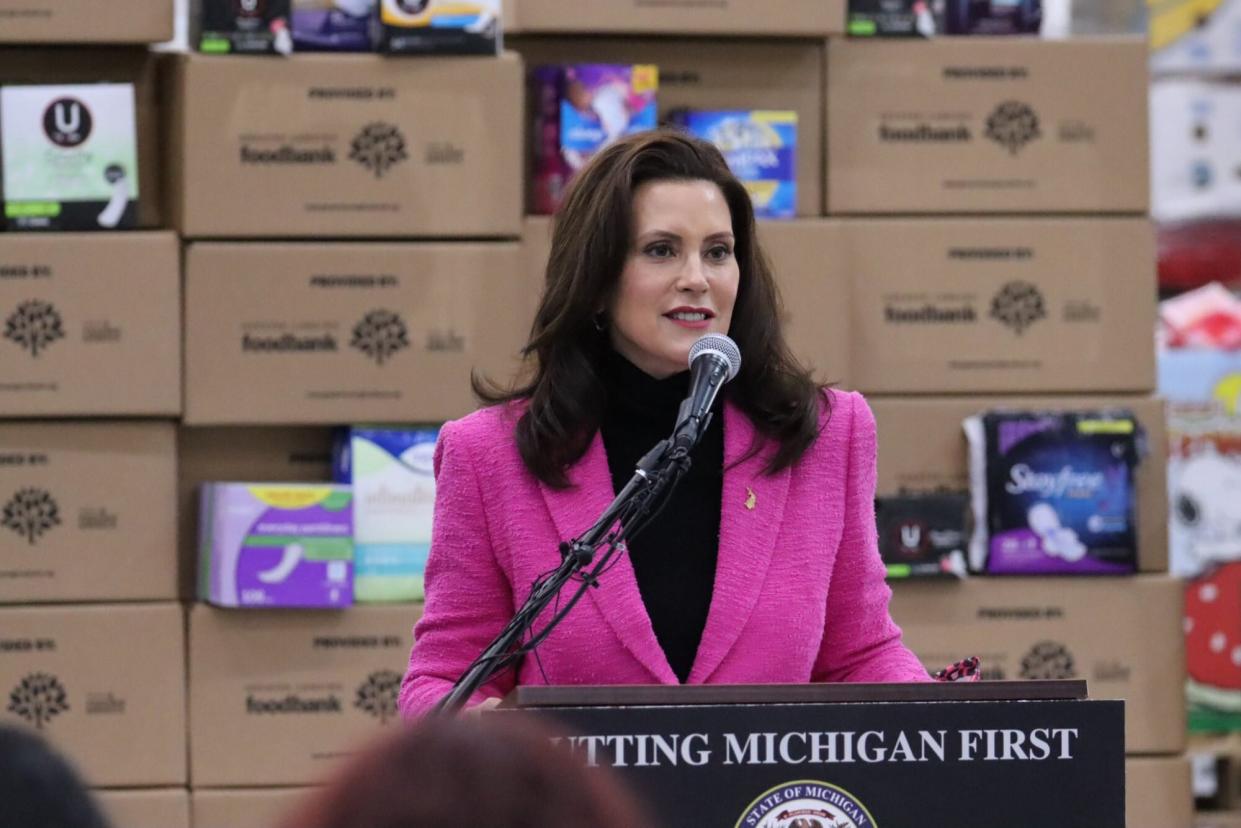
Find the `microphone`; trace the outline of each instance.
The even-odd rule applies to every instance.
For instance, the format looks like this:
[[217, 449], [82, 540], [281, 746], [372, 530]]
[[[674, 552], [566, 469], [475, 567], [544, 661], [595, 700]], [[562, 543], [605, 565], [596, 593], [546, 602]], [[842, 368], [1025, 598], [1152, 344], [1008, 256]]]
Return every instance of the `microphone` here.
[[722, 386], [736, 377], [741, 365], [741, 357], [738, 347], [730, 337], [720, 334], [707, 334], [696, 341], [690, 348], [688, 361], [691, 373], [689, 394], [680, 407], [672, 440], [674, 446], [690, 451], [696, 446], [711, 420], [711, 408]]

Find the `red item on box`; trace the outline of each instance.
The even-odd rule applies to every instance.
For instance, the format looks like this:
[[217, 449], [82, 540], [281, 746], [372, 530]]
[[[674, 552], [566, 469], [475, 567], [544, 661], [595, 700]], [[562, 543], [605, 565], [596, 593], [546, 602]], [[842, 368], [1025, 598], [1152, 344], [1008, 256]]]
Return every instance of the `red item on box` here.
[[1241, 301], [1221, 285], [1213, 283], [1161, 303], [1160, 310], [1164, 346], [1171, 348], [1199, 348], [1219, 350], [1233, 350], [1241, 348]]

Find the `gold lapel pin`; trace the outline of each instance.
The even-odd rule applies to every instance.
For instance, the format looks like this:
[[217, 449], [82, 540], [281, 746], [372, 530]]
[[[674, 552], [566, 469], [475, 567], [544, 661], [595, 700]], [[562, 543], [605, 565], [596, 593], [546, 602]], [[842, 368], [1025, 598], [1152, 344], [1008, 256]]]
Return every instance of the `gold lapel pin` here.
[[757, 496], [751, 487], [746, 487], [747, 495], [744, 506], [748, 510], [754, 510], [756, 506]]

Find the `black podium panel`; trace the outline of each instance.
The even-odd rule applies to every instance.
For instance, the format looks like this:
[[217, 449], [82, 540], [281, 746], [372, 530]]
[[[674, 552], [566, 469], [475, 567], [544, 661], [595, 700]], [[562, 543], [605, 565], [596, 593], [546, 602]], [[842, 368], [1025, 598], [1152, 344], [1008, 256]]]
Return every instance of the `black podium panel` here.
[[1125, 828], [1123, 701], [1015, 700], [764, 704], [716, 704], [531, 707], [527, 712], [551, 718], [570, 732], [569, 746], [584, 763], [614, 767], [648, 802], [661, 826], [778, 828]]

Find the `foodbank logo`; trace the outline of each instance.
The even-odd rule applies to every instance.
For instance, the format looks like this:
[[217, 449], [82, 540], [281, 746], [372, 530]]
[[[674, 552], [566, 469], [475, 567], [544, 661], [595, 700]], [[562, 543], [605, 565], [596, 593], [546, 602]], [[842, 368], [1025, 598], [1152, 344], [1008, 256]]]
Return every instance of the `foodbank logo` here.
[[777, 786], [762, 793], [749, 805], [735, 824], [735, 828], [875, 828], [876, 824], [866, 807], [845, 790], [829, 783], [813, 780], [798, 780]]
[[383, 724], [397, 716], [398, 710], [398, 697], [402, 678], [400, 674], [390, 670], [380, 670], [369, 675], [366, 680], [357, 689], [354, 706], [377, 719]]
[[999, 105], [987, 119], [985, 133], [987, 137], [1004, 147], [1014, 156], [1029, 143], [1041, 137], [1038, 117], [1034, 110], [1026, 104], [1015, 101], [1007, 101]]
[[1053, 641], [1043, 641], [1035, 644], [1022, 659], [1020, 673], [1021, 679], [1038, 680], [1070, 679], [1076, 676], [1074, 658], [1064, 645]]
[[23, 678], [10, 693], [7, 710], [15, 714], [41, 730], [56, 716], [68, 710], [67, 691], [56, 677], [45, 673], [32, 673]]
[[61, 523], [58, 505], [53, 497], [45, 490], [34, 488], [24, 488], [17, 491], [4, 506], [0, 518], [0, 524], [25, 538], [30, 545], [34, 545], [43, 535]]
[[406, 144], [404, 136], [396, 126], [382, 122], [374, 122], [365, 126], [352, 142], [349, 157], [373, 173], [377, 179], [381, 178], [395, 165], [407, 159]]
[[1021, 280], [1005, 284], [992, 300], [990, 316], [1020, 335], [1037, 321], [1047, 317], [1044, 296], [1035, 285]]
[[369, 312], [353, 328], [350, 345], [364, 353], [381, 366], [394, 355], [409, 346], [408, 329], [399, 315], [390, 311], [381, 309]]
[[5, 321], [4, 337], [16, 343], [36, 357], [52, 343], [65, 337], [63, 321], [59, 313], [53, 305], [39, 300], [31, 300], [21, 303], [17, 308]]

